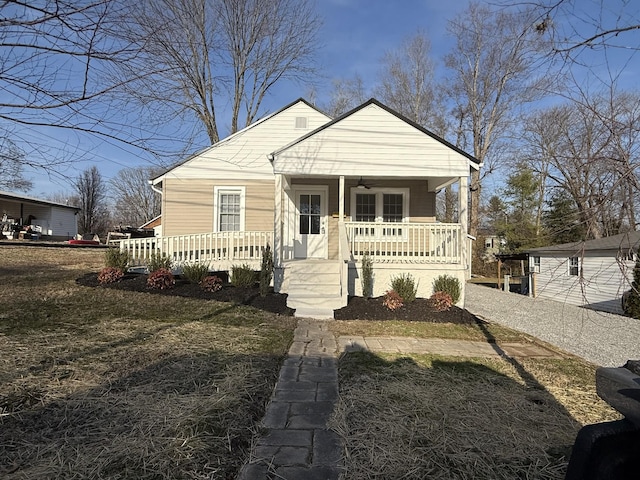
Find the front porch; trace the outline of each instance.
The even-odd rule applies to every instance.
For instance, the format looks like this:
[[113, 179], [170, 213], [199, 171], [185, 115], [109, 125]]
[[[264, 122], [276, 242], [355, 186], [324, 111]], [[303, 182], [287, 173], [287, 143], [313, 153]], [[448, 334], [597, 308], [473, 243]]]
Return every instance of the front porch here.
[[[433, 279], [442, 274], [454, 276], [464, 283], [468, 266], [463, 260], [467, 242], [461, 224], [337, 221], [335, 240], [338, 255], [331, 258], [280, 258], [274, 269], [274, 290], [290, 295], [288, 305], [297, 310], [297, 315], [331, 317], [333, 310], [346, 305], [349, 296], [362, 295], [361, 279], [361, 260], [366, 254], [374, 263], [373, 296], [381, 296], [389, 287], [392, 277], [409, 271], [416, 279], [419, 297], [431, 296]], [[177, 267], [185, 263], [208, 263], [212, 270], [230, 271], [234, 265], [247, 265], [259, 271], [263, 250], [277, 243], [272, 231], [246, 231], [242, 232], [212, 232], [208, 233], [120, 240], [120, 250], [129, 252], [133, 264], [142, 265], [154, 254], [163, 254], [171, 257]]]

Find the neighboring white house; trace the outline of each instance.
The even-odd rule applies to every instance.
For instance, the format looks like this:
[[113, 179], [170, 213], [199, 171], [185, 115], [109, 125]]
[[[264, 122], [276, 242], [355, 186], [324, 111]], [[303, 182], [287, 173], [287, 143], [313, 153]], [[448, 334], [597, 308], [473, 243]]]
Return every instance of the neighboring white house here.
[[[162, 236], [155, 239], [130, 239], [120, 244], [142, 262], [154, 251], [170, 254], [177, 262], [208, 261], [213, 268], [223, 270], [245, 263], [259, 269], [261, 254], [267, 244], [273, 249], [275, 270], [274, 290], [288, 294], [288, 304], [300, 315], [331, 317], [334, 309], [346, 305], [348, 296], [361, 294], [360, 261], [366, 253], [374, 262], [374, 297], [387, 291], [392, 276], [410, 271], [418, 283], [418, 296], [431, 296], [433, 279], [444, 273], [457, 277], [463, 285], [469, 271], [469, 243], [467, 237], [468, 175], [480, 165], [476, 159], [374, 99], [333, 120], [302, 99], [298, 100], [189, 158], [151, 181], [152, 187], [162, 195]], [[435, 195], [440, 189], [458, 182], [460, 223], [439, 223], [435, 213]]]
[[640, 245], [640, 232], [631, 232], [599, 239], [537, 248], [529, 250], [530, 271], [535, 275], [534, 295], [562, 302], [608, 312], [622, 314], [622, 295], [630, 289], [633, 278], [633, 270], [635, 263], [635, 256]]
[[39, 234], [40, 238], [52, 240], [69, 240], [78, 234], [77, 221], [77, 213], [81, 210], [77, 207], [8, 192], [0, 191], [0, 215], [5, 219], [2, 223], [3, 234], [7, 237], [18, 237], [20, 230], [17, 230], [18, 226], [31, 227], [29, 231]]

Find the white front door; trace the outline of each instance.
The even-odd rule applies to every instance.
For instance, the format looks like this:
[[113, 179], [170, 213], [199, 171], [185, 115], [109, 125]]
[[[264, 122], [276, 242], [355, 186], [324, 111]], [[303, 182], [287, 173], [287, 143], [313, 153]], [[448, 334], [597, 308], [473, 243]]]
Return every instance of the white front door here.
[[319, 258], [326, 259], [328, 255], [327, 212], [327, 198], [326, 189], [314, 189], [296, 190], [296, 219], [294, 245], [294, 254], [295, 258]]

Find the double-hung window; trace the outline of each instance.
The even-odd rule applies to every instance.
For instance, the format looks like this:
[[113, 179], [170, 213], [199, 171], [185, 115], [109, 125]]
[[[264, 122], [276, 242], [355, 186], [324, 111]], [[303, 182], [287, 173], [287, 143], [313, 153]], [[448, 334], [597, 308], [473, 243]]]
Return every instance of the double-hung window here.
[[541, 264], [541, 257], [539, 256], [532, 256], [531, 259], [531, 271], [534, 273], [540, 273], [541, 269], [540, 270]]
[[214, 230], [218, 232], [229, 231], [244, 231], [244, 203], [245, 191], [244, 187], [221, 187], [214, 187], [214, 209], [215, 213]]
[[569, 272], [568, 272], [570, 276], [578, 276], [579, 274], [579, 257], [570, 257], [569, 260]]

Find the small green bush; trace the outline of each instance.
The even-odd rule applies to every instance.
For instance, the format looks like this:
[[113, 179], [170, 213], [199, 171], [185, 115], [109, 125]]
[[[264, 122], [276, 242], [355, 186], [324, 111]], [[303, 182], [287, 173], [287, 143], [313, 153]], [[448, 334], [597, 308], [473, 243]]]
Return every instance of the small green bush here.
[[204, 278], [208, 276], [209, 270], [209, 263], [193, 263], [191, 264], [184, 264], [182, 267], [182, 276], [187, 279], [191, 283], [196, 284], [200, 284]]
[[373, 262], [371, 258], [367, 253], [361, 258], [361, 277], [362, 293], [364, 298], [370, 298], [373, 293]]
[[201, 288], [205, 291], [210, 292], [214, 292], [218, 291], [222, 289], [222, 280], [217, 276], [213, 275], [211, 276], [206, 276], [199, 284]]
[[255, 271], [251, 269], [251, 267], [245, 264], [241, 265], [236, 265], [232, 267], [231, 278], [231, 283], [237, 287], [250, 288], [254, 286], [257, 280]]
[[126, 269], [130, 261], [130, 257], [128, 252], [120, 250], [116, 248], [108, 248], [105, 253], [104, 258], [105, 262], [105, 266], [118, 269], [124, 272]]
[[150, 257], [147, 261], [147, 270], [151, 273], [161, 269], [171, 270], [173, 264], [173, 260], [169, 256], [162, 253], [152, 253]]
[[409, 273], [402, 273], [402, 274], [395, 276], [391, 278], [391, 288], [402, 298], [404, 302], [409, 303], [413, 302], [415, 300], [417, 291], [417, 286], [415, 283], [413, 276]]
[[97, 278], [100, 284], [103, 285], [108, 284], [115, 283], [122, 279], [124, 275], [123, 271], [119, 268], [113, 267], [104, 267], [99, 273]]
[[261, 269], [259, 277], [260, 285], [260, 295], [264, 297], [268, 294], [271, 282], [273, 275], [273, 255], [269, 245], [267, 245], [264, 249], [262, 253]]
[[394, 311], [402, 307], [403, 305], [403, 299], [395, 290], [390, 290], [385, 293], [383, 301], [383, 305], [389, 309], [389, 310]]
[[170, 270], [165, 268], [160, 268], [150, 273], [147, 279], [147, 287], [151, 289], [162, 290], [170, 289], [174, 287], [175, 283], [174, 277]]
[[433, 284], [433, 288], [434, 292], [444, 292], [448, 293], [451, 297], [453, 304], [456, 304], [460, 298], [461, 294], [461, 287], [460, 282], [457, 278], [447, 275], [441, 275], [434, 280]]

